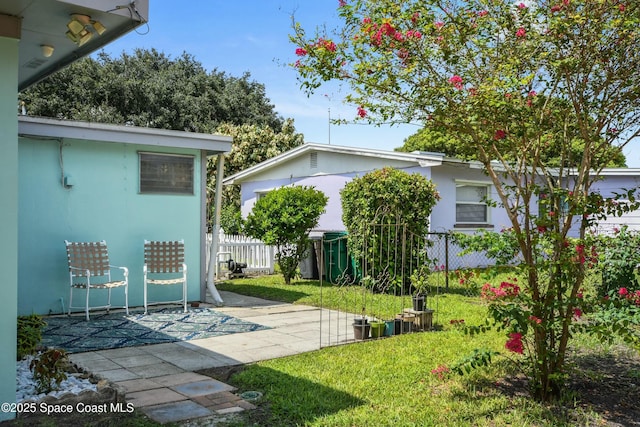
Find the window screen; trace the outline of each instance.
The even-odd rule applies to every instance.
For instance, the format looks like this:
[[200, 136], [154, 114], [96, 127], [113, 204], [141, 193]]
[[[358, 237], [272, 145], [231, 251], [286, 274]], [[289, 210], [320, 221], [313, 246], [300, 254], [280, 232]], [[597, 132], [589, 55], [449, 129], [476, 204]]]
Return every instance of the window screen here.
[[488, 186], [484, 185], [456, 184], [456, 222], [461, 223], [485, 223], [488, 221], [487, 212], [488, 212], [486, 203]]
[[140, 193], [145, 194], [194, 194], [194, 156], [177, 155], [154, 153], [143, 153], [139, 153], [140, 169]]

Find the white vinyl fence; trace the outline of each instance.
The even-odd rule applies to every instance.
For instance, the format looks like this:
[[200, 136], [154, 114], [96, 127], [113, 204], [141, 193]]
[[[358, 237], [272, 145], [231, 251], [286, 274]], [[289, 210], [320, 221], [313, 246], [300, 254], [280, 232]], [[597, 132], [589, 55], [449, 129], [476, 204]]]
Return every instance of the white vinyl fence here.
[[[243, 269], [244, 273], [263, 274], [274, 274], [274, 248], [265, 244], [259, 240], [250, 238], [243, 235], [228, 235], [221, 229], [219, 235], [219, 244], [216, 267], [216, 277], [220, 277], [221, 274], [228, 271], [227, 266], [227, 262], [230, 258], [237, 262], [247, 264], [247, 268]], [[207, 245], [207, 267], [209, 264], [212, 236], [209, 232], [206, 237]]]

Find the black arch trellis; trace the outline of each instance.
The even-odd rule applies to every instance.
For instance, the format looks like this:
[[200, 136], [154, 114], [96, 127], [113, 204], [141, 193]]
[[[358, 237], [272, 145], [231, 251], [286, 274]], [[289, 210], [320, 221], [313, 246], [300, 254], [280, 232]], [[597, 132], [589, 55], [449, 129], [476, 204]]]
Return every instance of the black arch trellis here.
[[[321, 312], [327, 326], [321, 330], [320, 346], [352, 342], [354, 338], [352, 323], [354, 318], [362, 316], [372, 319], [379, 317], [383, 307], [376, 307], [377, 302], [374, 293], [384, 291], [399, 297], [397, 307], [393, 307], [399, 315], [407, 308], [412, 306], [409, 279], [413, 269], [430, 262], [437, 253], [437, 262], [447, 265], [449, 260], [440, 258], [447, 255], [446, 246], [449, 240], [442, 233], [423, 236], [417, 236], [408, 231], [407, 225], [398, 220], [398, 216], [387, 208], [381, 208], [377, 213], [375, 220], [363, 225], [364, 237], [361, 249], [354, 254], [353, 245], [347, 244], [348, 238], [347, 234], [337, 237], [333, 235], [330, 239], [322, 239], [319, 253], [321, 296]], [[324, 309], [321, 288], [325, 286], [335, 286], [344, 290], [358, 285], [360, 289], [354, 298], [349, 298], [346, 291], [337, 311]], [[448, 274], [437, 275], [437, 283], [431, 284], [436, 291], [430, 298], [433, 309], [433, 325], [438, 323], [439, 296], [442, 285], [448, 285]], [[336, 266], [345, 268], [334, 278], [330, 269]], [[376, 234], [379, 238], [369, 238]], [[347, 253], [339, 253], [346, 249]], [[400, 332], [405, 333], [403, 327]]]

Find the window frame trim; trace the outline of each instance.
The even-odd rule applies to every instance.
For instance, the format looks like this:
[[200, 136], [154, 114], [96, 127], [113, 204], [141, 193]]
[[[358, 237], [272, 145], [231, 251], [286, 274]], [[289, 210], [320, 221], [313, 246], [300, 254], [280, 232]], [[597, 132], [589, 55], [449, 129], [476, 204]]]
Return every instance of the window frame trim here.
[[[184, 196], [196, 196], [196, 155], [190, 154], [173, 153], [149, 151], [138, 151], [138, 194], [143, 195], [161, 195]], [[190, 191], [174, 191], [166, 189], [162, 191], [143, 191], [142, 186], [143, 181], [142, 176], [142, 164], [144, 155], [148, 155], [170, 157], [178, 157], [192, 160], [191, 161], [191, 187]]]
[[454, 209], [455, 217], [454, 228], [492, 228], [492, 218], [490, 206], [487, 202], [460, 202], [460, 204], [473, 205], [481, 205], [485, 206], [486, 212], [486, 221], [477, 222], [463, 221], [465, 222], [458, 221], [457, 214], [457, 207], [459, 203], [457, 195], [458, 184], [486, 188], [486, 197], [489, 198], [492, 192], [493, 184], [491, 181], [474, 180], [458, 179], [454, 179], [455, 189], [456, 187], [456, 193]]

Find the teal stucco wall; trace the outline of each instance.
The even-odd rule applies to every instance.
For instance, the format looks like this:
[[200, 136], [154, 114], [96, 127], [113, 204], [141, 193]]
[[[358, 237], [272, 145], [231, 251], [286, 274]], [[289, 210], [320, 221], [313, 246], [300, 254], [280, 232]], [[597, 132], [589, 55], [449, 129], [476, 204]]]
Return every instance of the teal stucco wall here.
[[[18, 222], [18, 129], [17, 106], [18, 68], [18, 40], [9, 38], [0, 37], [0, 108], [0, 237], [0, 299], [3, 303], [3, 307], [0, 311], [0, 340], [2, 344], [0, 352], [0, 402], [5, 403], [15, 402], [16, 396], [15, 390], [17, 294], [18, 263], [17, 258], [18, 236], [17, 228]], [[1, 411], [0, 420], [15, 418], [15, 413]]]
[[[79, 241], [107, 240], [111, 264], [129, 267], [129, 306], [134, 307], [143, 305], [143, 240], [184, 240], [188, 275], [188, 300], [200, 300], [200, 243], [201, 239], [200, 194], [200, 154], [199, 150], [159, 148], [128, 144], [75, 140], [35, 139], [21, 137], [19, 143], [19, 268], [18, 313], [23, 314], [36, 313], [40, 314], [61, 313], [69, 304], [69, 283], [64, 240]], [[139, 151], [194, 155], [194, 195], [159, 195], [139, 194]], [[149, 299], [179, 299], [180, 287], [174, 286], [166, 289], [154, 289]], [[125, 298], [121, 289], [115, 289], [112, 296], [112, 304], [122, 306]], [[104, 301], [105, 292], [93, 292], [92, 303], [98, 304]], [[63, 175], [68, 177], [73, 186], [66, 189], [62, 184]], [[84, 297], [84, 292], [74, 292], [74, 306], [81, 305], [75, 297]]]

